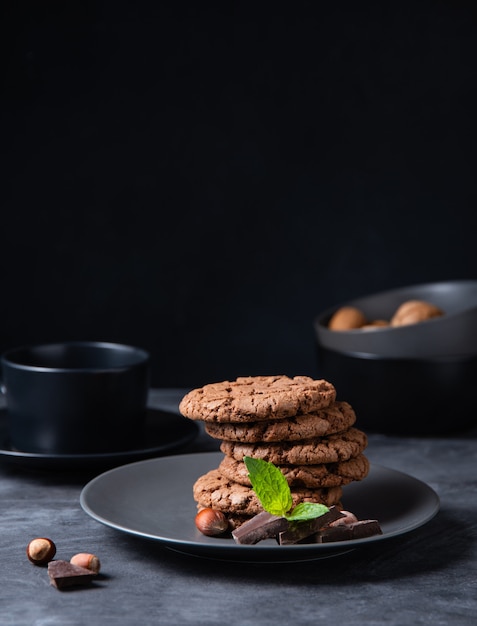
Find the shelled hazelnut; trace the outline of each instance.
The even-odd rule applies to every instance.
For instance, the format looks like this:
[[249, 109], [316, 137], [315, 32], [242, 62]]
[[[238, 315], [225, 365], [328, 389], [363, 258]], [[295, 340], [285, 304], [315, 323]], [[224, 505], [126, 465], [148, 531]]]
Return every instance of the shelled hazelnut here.
[[440, 308], [429, 302], [418, 300], [410, 300], [402, 303], [391, 319], [390, 323], [392, 327], [414, 324], [434, 318], [442, 316], [443, 312]]
[[409, 300], [400, 305], [389, 320], [383, 319], [367, 320], [363, 312], [354, 306], [344, 306], [335, 311], [328, 323], [328, 328], [335, 331], [364, 330], [366, 331], [389, 327], [395, 327], [416, 324], [445, 314], [443, 310], [431, 303], [420, 300]]
[[26, 553], [29, 560], [36, 565], [44, 565], [53, 560], [56, 553], [56, 545], [50, 538], [36, 538], [30, 541], [26, 549]]
[[343, 306], [334, 313], [329, 322], [329, 328], [336, 331], [357, 329], [363, 326], [367, 323], [367, 319], [361, 311], [355, 307], [349, 306]]
[[70, 558], [70, 562], [71, 564], [79, 566], [89, 570], [96, 574], [100, 572], [101, 564], [99, 559], [96, 555], [89, 553], [79, 553]]

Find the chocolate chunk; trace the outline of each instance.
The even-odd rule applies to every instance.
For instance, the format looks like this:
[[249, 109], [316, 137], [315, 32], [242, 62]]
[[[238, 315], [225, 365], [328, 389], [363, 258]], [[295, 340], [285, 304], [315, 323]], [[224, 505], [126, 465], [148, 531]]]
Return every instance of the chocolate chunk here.
[[55, 560], [48, 563], [48, 574], [52, 585], [59, 589], [72, 586], [87, 585], [95, 578], [96, 574], [90, 570], [70, 563], [70, 562], [62, 560]]
[[341, 512], [337, 506], [331, 506], [329, 511], [318, 517], [309, 520], [293, 522], [289, 522], [289, 527], [278, 535], [278, 541], [280, 545], [293, 544], [301, 542], [308, 539], [312, 535], [313, 535], [332, 522], [340, 518], [345, 517]]
[[338, 525], [321, 530], [317, 535], [316, 540], [317, 542], [322, 543], [349, 540], [369, 537], [383, 533], [377, 520], [360, 520], [360, 521], [349, 524]]
[[241, 544], [253, 545], [264, 539], [275, 537], [282, 531], [288, 527], [288, 521], [283, 517], [275, 516], [265, 511], [263, 511], [245, 522], [240, 526], [232, 531], [232, 535], [236, 543]]

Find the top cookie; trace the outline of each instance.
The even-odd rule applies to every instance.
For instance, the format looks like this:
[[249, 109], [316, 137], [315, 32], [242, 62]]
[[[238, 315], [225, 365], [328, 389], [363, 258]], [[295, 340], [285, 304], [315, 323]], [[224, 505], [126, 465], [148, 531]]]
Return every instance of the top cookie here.
[[180, 403], [179, 410], [187, 418], [209, 422], [245, 423], [266, 420], [284, 419], [299, 414], [307, 414], [329, 406], [336, 400], [336, 390], [332, 384], [324, 380], [315, 380], [306, 376], [296, 376], [292, 378], [284, 375], [271, 376], [241, 377], [232, 382], [226, 381], [205, 385], [186, 394]]

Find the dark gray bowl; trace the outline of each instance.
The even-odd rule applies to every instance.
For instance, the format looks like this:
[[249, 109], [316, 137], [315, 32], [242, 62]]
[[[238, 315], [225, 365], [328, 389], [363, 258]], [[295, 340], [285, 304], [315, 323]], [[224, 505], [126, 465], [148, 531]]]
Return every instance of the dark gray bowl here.
[[[314, 321], [315, 334], [318, 342], [321, 346], [346, 353], [364, 353], [390, 357], [429, 357], [449, 355], [477, 355], [477, 280], [456, 280], [452, 281], [423, 284], [395, 289], [349, 301], [333, 307], [318, 315]], [[402, 302], [413, 299], [424, 300], [433, 303], [445, 312], [444, 316], [408, 326], [378, 328], [370, 330], [333, 331], [328, 328], [328, 322], [335, 311], [345, 305], [354, 306], [361, 310], [369, 320], [380, 319], [390, 319]]]
[[317, 345], [319, 374], [336, 386], [338, 399], [349, 401], [357, 415], [356, 427], [369, 431], [391, 434], [414, 435], [432, 435], [449, 433], [477, 426], [477, 413], [475, 409], [475, 382], [477, 378], [477, 354], [429, 358], [390, 358], [367, 354], [345, 353]]

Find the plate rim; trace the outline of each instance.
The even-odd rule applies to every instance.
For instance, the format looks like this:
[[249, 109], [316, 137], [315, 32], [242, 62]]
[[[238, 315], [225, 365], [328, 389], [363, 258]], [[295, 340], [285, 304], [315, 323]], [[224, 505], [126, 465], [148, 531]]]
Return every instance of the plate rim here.
[[[111, 474], [126, 471], [132, 466], [138, 466], [148, 464], [168, 464], [173, 459], [175, 463], [180, 463], [182, 458], [190, 464], [195, 458], [210, 459], [211, 464], [223, 457], [223, 453], [214, 451], [172, 455], [168, 457], [145, 459], [110, 469], [96, 476], [85, 485], [80, 494], [80, 504], [84, 512], [98, 522], [114, 530], [143, 539], [156, 542], [174, 551], [196, 556], [207, 556], [207, 558], [221, 558], [228, 561], [243, 560], [234, 558], [234, 552], [238, 556], [248, 554], [257, 556], [257, 561], [245, 559], [249, 562], [266, 562], [263, 557], [269, 555], [274, 555], [273, 562], [296, 560], [310, 560], [328, 557], [333, 551], [338, 555], [360, 547], [404, 535], [428, 523], [440, 511], [440, 498], [433, 488], [422, 480], [400, 470], [396, 470], [378, 463], [370, 462], [370, 471], [380, 471], [391, 472], [393, 476], [415, 482], [421, 489], [425, 489], [433, 504], [418, 520], [402, 529], [397, 529], [372, 537], [319, 544], [296, 544], [279, 546], [272, 540], [264, 541], [254, 545], [239, 545], [232, 541], [226, 545], [218, 543], [214, 545], [188, 539], [179, 539], [156, 535], [126, 526], [124, 523], [119, 523], [98, 514], [88, 502], [91, 492], [102, 482], [108, 479]], [[290, 559], [290, 555], [301, 558]], [[191, 486], [191, 498], [192, 502], [192, 483]]]

